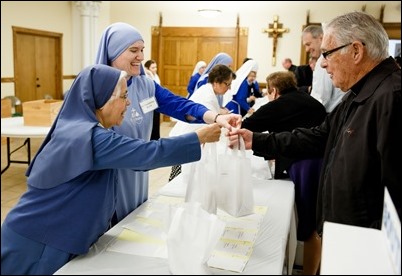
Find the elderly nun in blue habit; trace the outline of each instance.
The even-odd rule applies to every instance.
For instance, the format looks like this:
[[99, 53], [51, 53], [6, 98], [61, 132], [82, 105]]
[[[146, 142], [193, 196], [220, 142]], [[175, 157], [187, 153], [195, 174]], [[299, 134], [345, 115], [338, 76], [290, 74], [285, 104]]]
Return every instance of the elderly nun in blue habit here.
[[116, 207], [117, 168], [129, 168], [139, 170], [148, 170], [171, 165], [196, 161], [200, 159], [200, 142], [219, 139], [220, 127], [215, 124], [207, 127], [216, 134], [213, 139], [207, 139], [194, 132], [178, 137], [149, 142], [120, 135], [114, 132], [111, 127], [122, 122], [125, 110], [130, 103], [126, 96], [126, 73], [106, 65], [96, 65], [84, 69], [76, 78], [52, 127], [27, 171], [27, 190], [22, 196], [17, 204], [8, 214], [1, 228], [1, 275], [15, 275], [33, 274], [46, 275], [52, 274], [75, 256], [87, 253], [90, 247], [110, 226], [110, 222]]
[[[150, 140], [153, 122], [153, 110], [185, 122], [194, 123], [214, 123], [217, 113], [210, 111], [201, 104], [197, 104], [173, 93], [156, 83], [145, 75], [142, 63], [144, 59], [143, 48], [144, 50], [144, 41], [141, 35], [136, 28], [126, 23], [118, 22], [107, 27], [103, 33], [96, 58], [96, 63], [106, 64], [127, 72], [130, 77], [127, 83], [129, 98], [131, 102], [131, 106], [127, 109], [126, 115], [122, 125], [114, 128], [116, 132], [130, 137], [143, 139], [147, 141]], [[148, 199], [148, 185], [149, 179], [148, 172], [140, 172], [129, 169], [118, 169], [119, 181], [116, 213], [112, 223], [115, 224]], [[240, 123], [242, 118], [226, 116], [220, 116], [215, 120], [219, 125], [230, 128], [229, 121]]]
[[[187, 89], [188, 93], [187, 98], [190, 98], [193, 93], [194, 93], [196, 85], [203, 72], [205, 71], [206, 67], [206, 62], [201, 60], [202, 61], [198, 61], [194, 68], [188, 84], [187, 87]], [[201, 73], [200, 72], [201, 69], [203, 69]]]

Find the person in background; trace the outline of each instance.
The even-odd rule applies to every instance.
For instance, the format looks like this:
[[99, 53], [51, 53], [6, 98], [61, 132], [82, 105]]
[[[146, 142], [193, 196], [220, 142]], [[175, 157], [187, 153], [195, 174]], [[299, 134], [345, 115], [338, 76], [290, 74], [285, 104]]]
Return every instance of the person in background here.
[[110, 222], [115, 212], [117, 196], [116, 191], [118, 185], [116, 169], [121, 168], [136, 170], [148, 170], [180, 163], [192, 162], [201, 159], [200, 143], [219, 141], [221, 130], [218, 124], [209, 125], [185, 135], [148, 142], [120, 135], [113, 131], [113, 126], [122, 123], [130, 100], [127, 93], [126, 72], [104, 65], [97, 64], [83, 69], [73, 83], [59, 113], [41, 147], [27, 170], [27, 190], [6, 217], [1, 228], [1, 275], [51, 275], [77, 255], [86, 254], [93, 243], [110, 228]]
[[230, 93], [225, 94], [223, 103], [224, 103], [226, 109], [234, 113], [239, 114], [243, 116], [247, 115], [251, 115], [255, 110], [251, 107], [254, 105], [256, 98], [263, 97], [259, 90], [258, 82], [255, 81], [258, 69], [258, 65], [256, 61], [251, 59], [242, 64], [242, 66], [235, 72], [238, 77], [232, 84]]
[[309, 63], [310, 64], [297, 66], [297, 67], [294, 73], [296, 77], [297, 81], [297, 84], [299, 91], [304, 92], [310, 95], [311, 91], [313, 75], [314, 68], [317, 60], [316, 58], [310, 57], [309, 59]]
[[[219, 105], [217, 95], [223, 95], [229, 91], [230, 85], [235, 78], [236, 80], [236, 74], [228, 66], [221, 64], [217, 64], [210, 71], [208, 79], [208, 83], [202, 86], [198, 89], [193, 94], [189, 99], [194, 102], [202, 104], [210, 110], [217, 112], [222, 112]], [[177, 122], [170, 132], [169, 136], [175, 136], [190, 132], [202, 126], [204, 124], [191, 124], [184, 122]], [[182, 172], [181, 165], [177, 165], [172, 167], [171, 173], [169, 177], [169, 182]], [[191, 166], [190, 163], [186, 168]]]
[[191, 97], [194, 91], [198, 80], [205, 70], [206, 68], [206, 62], [204, 61], [198, 61], [194, 68], [187, 87], [188, 94], [187, 98]]
[[208, 64], [202, 75], [200, 77], [196, 84], [196, 89], [205, 84], [208, 83], [208, 75], [210, 71], [215, 65], [220, 64], [227, 65], [225, 66], [231, 67], [233, 63], [233, 60], [231, 56], [226, 53], [222, 52], [221, 52], [214, 56], [213, 58]]
[[401, 56], [400, 55], [396, 57], [395, 56], [395, 60], [398, 66], [401, 68]]
[[[261, 91], [257, 92], [261, 94], [261, 97], [259, 97], [255, 98], [253, 102], [252, 101], [250, 106], [253, 107], [254, 111], [256, 110], [262, 105], [268, 102], [268, 98], [264, 96], [268, 95], [265, 93], [264, 95], [263, 91]], [[253, 86], [258, 88], [258, 91], [260, 88], [258, 81], [255, 77]], [[249, 60], [251, 60], [254, 58], [246, 57], [243, 60], [243, 64]]]
[[156, 82], [157, 84], [161, 85], [161, 82], [159, 77], [157, 73], [157, 65], [156, 61], [151, 59], [152, 60], [147, 60], [144, 65], [145, 69], [145, 71], [146, 75]]
[[249, 60], [252, 60], [252, 58], [246, 57], [243, 59], [242, 65], [243, 64]]
[[349, 91], [341, 103], [329, 114], [321, 125], [311, 128], [298, 128], [290, 132], [272, 133], [268, 134], [253, 132], [246, 129], [234, 130], [229, 133], [231, 146], [238, 144], [238, 134], [244, 138], [246, 147], [259, 154], [278, 155], [300, 158], [323, 157], [323, 161], [318, 192], [316, 223], [318, 240], [323, 233], [323, 225], [325, 221], [370, 228], [381, 229], [385, 187], [387, 187], [400, 219], [401, 213], [401, 189], [402, 177], [401, 168], [402, 144], [402, 109], [401, 70], [388, 54], [389, 38], [381, 24], [372, 16], [363, 12], [352, 12], [337, 17], [325, 25], [321, 48], [323, 57], [320, 64], [331, 77], [333, 84], [345, 92]]
[[311, 57], [309, 59], [309, 65], [312, 71], [314, 71], [316, 66], [317, 60], [317, 58]]
[[[156, 61], [151, 59], [152, 60], [147, 60], [144, 65], [145, 67], [145, 71], [146, 75], [156, 82], [157, 84], [161, 85], [161, 82], [159, 77], [157, 73], [157, 65]], [[155, 110], [153, 112], [153, 123], [151, 135], [150, 139], [153, 140], [158, 140], [160, 137], [160, 113]]]
[[297, 66], [293, 64], [291, 59], [289, 58], [285, 58], [282, 62], [282, 64], [283, 68], [289, 71], [294, 73], [296, 70]]
[[[274, 132], [291, 131], [298, 127], [312, 127], [321, 124], [324, 120], [326, 116], [326, 111], [323, 105], [312, 97], [305, 93], [300, 93], [297, 87], [295, 75], [288, 71], [281, 71], [270, 74], [266, 79], [269, 102], [261, 107], [251, 116], [245, 119], [242, 124], [242, 127], [255, 132]], [[302, 160], [277, 156], [275, 159], [275, 170], [274, 179], [290, 178], [295, 185], [295, 199], [297, 210], [298, 223], [297, 226], [297, 239], [304, 242], [303, 253], [303, 274], [309, 275], [311, 274], [315, 275], [319, 261], [316, 256], [320, 254], [321, 248], [315, 227], [317, 194], [322, 158], [315, 158]], [[268, 160], [275, 158], [271, 156], [263, 156]]]
[[[145, 76], [142, 64], [144, 57], [144, 41], [137, 29], [126, 23], [119, 22], [110, 25], [103, 32], [96, 59], [96, 63], [106, 64], [127, 72], [129, 76], [127, 83], [129, 98], [132, 104], [127, 110], [122, 124], [115, 128], [115, 132], [131, 137], [149, 141], [151, 133], [154, 110], [182, 121], [193, 123], [206, 123], [210, 124], [216, 122], [221, 126], [228, 128], [241, 124], [241, 119], [240, 115], [230, 114], [218, 116], [217, 112], [210, 111], [204, 106], [193, 102], [183, 97], [176, 95]], [[117, 202], [116, 213], [112, 225], [121, 220], [141, 204], [148, 199], [148, 185], [149, 179], [148, 172], [135, 171], [127, 168], [118, 170]]]
[[[310, 95], [315, 98], [323, 104], [326, 109], [327, 113], [330, 113], [340, 102], [345, 93], [344, 93], [338, 88], [333, 85], [330, 75], [321, 66], [317, 66], [313, 72], [312, 88], [311, 89]], [[321, 26], [317, 25], [310, 25], [305, 28], [302, 33], [302, 42], [305, 47], [305, 51], [309, 53], [310, 57], [317, 59], [317, 63], [321, 64], [323, 60], [320, 47], [322, 42], [323, 35], [323, 31]]]
[[[326, 114], [325, 109], [318, 101], [307, 94], [303, 93], [298, 93], [295, 75], [288, 71], [282, 71], [280, 72], [275, 72], [267, 76], [266, 80], [267, 84], [267, 90], [269, 101], [267, 104], [263, 105], [254, 113], [249, 117], [244, 119], [242, 123], [242, 127], [256, 132], [266, 132], [264, 131], [274, 132], [291, 131], [298, 127], [311, 127], [320, 124], [324, 119]], [[286, 172], [289, 166], [295, 160], [284, 158], [277, 158], [274, 177], [277, 179], [287, 178], [288, 176]], [[271, 157], [265, 156], [269, 159], [276, 159]]]
[[[210, 71], [215, 65], [220, 64], [227, 65], [225, 66], [231, 67], [233, 63], [233, 60], [231, 56], [226, 53], [222, 52], [216, 55], [209, 63], [206, 68], [204, 72], [201, 76], [197, 82], [195, 91], [200, 87], [205, 84], [208, 83], [208, 75]], [[226, 110], [223, 104], [223, 96], [219, 95], [218, 96], [218, 101], [220, 105], [222, 110], [221, 112], [225, 114]]]

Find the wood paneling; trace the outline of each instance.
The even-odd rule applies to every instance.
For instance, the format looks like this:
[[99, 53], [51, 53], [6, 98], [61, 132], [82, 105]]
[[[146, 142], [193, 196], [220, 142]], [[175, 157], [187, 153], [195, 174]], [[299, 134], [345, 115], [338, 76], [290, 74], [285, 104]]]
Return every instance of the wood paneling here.
[[401, 39], [401, 23], [383, 23], [384, 28], [388, 35], [390, 39]]
[[[233, 60], [232, 68], [235, 70], [241, 65], [242, 60], [247, 56], [248, 28], [231, 28], [187, 27], [152, 27], [152, 53], [151, 58], [157, 62], [158, 66], [158, 74], [160, 77], [162, 85], [178, 95], [185, 97], [187, 96], [187, 85], [194, 67], [198, 61], [203, 60], [208, 64], [213, 57], [220, 52], [224, 52], [232, 56]], [[164, 116], [164, 122], [170, 118]]]

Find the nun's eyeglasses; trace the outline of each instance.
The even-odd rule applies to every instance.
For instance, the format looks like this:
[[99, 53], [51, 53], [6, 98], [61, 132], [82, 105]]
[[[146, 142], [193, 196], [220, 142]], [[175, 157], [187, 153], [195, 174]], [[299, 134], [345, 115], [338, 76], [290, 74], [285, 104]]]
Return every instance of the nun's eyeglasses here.
[[119, 96], [121, 99], [126, 100], [128, 99], [128, 93], [127, 92]]

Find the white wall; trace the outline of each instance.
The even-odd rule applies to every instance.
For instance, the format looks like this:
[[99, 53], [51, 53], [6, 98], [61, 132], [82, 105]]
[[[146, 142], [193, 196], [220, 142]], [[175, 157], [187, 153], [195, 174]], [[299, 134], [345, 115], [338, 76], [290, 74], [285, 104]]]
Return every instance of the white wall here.
[[[72, 11], [73, 1], [1, 1], [1, 78], [7, 78], [14, 77], [13, 54], [13, 49], [12, 26], [49, 31], [63, 34], [63, 75], [76, 75], [80, 70], [74, 66], [81, 57], [79, 52], [81, 43], [74, 40], [81, 34], [74, 34], [74, 28], [77, 24]], [[98, 20], [99, 28], [99, 34], [110, 23], [110, 2], [102, 2]], [[1, 98], [10, 95], [14, 95], [14, 83], [1, 83]], [[71, 85], [73, 80], [63, 80], [63, 91], [66, 91]]]
[[[355, 10], [360, 10], [366, 4], [366, 11], [379, 19], [381, 5], [385, 4], [384, 22], [401, 22], [401, 6], [400, 1], [379, 1], [375, 2], [361, 1], [333, 1], [329, 2], [321, 1], [316, 2], [308, 1], [301, 2], [293, 1], [278, 2], [274, 1], [266, 1], [262, 2], [252, 1], [225, 2], [221, 1], [186, 1], [182, 2], [170, 1], [122, 1], [112, 2], [102, 0], [99, 17], [98, 40], [104, 28], [111, 23], [119, 21], [127, 22], [139, 29], [145, 39], [145, 59], [150, 59], [151, 39], [151, 26], [159, 26], [159, 14], [162, 13], [162, 26], [225, 27], [235, 27], [238, 14], [240, 19], [240, 27], [248, 27], [249, 31], [248, 56], [253, 58], [259, 62], [258, 81], [264, 82], [266, 75], [273, 71], [282, 70], [281, 60], [286, 57], [290, 57], [297, 66], [299, 62], [301, 51], [301, 33], [302, 27], [306, 22], [307, 11], [310, 10], [310, 22], [323, 22], [343, 13]], [[16, 2], [12, 1], [1, 1], [1, 77], [13, 77], [13, 51], [11, 26], [15, 26], [63, 33], [63, 75], [77, 74], [79, 70], [75, 69], [73, 60], [78, 56], [75, 52], [78, 48], [74, 39], [73, 28], [72, 1], [31, 1]], [[278, 43], [276, 66], [272, 66], [272, 38], [268, 38], [267, 34], [262, 32], [273, 20], [274, 15], [278, 15], [283, 27], [291, 29], [289, 33], [285, 33]], [[198, 15], [196, 11], [203, 8], [216, 8], [223, 11], [220, 17], [212, 19], [206, 19]], [[1, 97], [14, 94], [14, 85], [9, 83], [1, 83]], [[64, 81], [64, 91], [70, 87], [72, 81]]]

